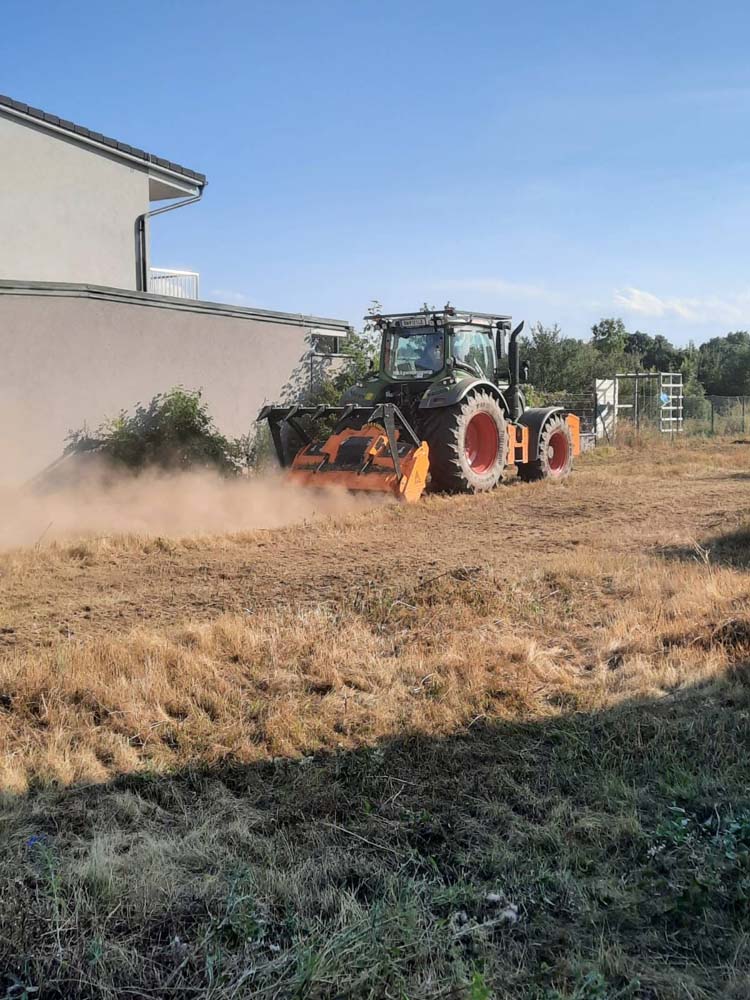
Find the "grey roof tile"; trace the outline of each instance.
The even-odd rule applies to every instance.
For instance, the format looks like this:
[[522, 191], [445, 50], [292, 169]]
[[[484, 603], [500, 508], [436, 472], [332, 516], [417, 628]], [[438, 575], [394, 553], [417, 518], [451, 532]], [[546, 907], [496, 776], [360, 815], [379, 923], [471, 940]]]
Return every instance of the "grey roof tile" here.
[[97, 142], [142, 160], [147, 163], [152, 163], [188, 177], [202, 185], [206, 183], [205, 175], [140, 149], [121, 142], [77, 124], [0, 94], [0, 111], [4, 107], [23, 113], [74, 134]]

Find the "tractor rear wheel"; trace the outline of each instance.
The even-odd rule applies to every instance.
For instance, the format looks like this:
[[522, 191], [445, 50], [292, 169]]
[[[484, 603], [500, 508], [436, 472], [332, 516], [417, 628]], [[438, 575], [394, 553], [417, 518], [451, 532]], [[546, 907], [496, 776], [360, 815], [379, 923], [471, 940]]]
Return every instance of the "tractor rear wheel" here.
[[500, 403], [488, 393], [478, 392], [454, 406], [435, 409], [425, 413], [421, 423], [422, 438], [429, 444], [431, 486], [436, 489], [452, 492], [482, 492], [493, 488], [501, 477], [507, 460], [507, 436], [505, 416]]
[[559, 481], [567, 478], [571, 472], [573, 455], [573, 440], [571, 430], [564, 417], [556, 416], [544, 426], [539, 439], [537, 460], [517, 465], [519, 478], [527, 482], [537, 481], [545, 479]]

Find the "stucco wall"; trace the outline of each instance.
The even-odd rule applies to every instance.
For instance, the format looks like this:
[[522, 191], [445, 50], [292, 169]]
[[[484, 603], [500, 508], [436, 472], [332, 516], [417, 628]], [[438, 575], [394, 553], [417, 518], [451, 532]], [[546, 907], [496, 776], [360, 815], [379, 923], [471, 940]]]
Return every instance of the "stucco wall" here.
[[102, 420], [175, 385], [202, 389], [221, 430], [233, 437], [250, 431], [262, 403], [278, 401], [292, 373], [306, 370], [301, 360], [307, 351], [306, 339], [311, 327], [325, 321], [305, 321], [302, 317], [276, 321], [243, 315], [243, 310], [233, 310], [234, 315], [221, 315], [205, 307], [196, 312], [171, 306], [165, 308], [138, 302], [72, 295], [0, 293], [0, 481], [15, 482], [29, 478], [61, 453], [67, 430], [87, 424], [94, 430]]
[[0, 113], [0, 279], [81, 282], [131, 289], [136, 287], [134, 222], [149, 206], [148, 173], [86, 149], [61, 137], [55, 137]]

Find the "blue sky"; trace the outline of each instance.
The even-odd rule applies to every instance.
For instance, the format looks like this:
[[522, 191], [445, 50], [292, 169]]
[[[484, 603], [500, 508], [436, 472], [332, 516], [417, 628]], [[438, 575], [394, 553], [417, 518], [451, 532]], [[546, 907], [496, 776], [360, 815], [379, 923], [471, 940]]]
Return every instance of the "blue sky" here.
[[210, 182], [202, 203], [153, 220], [153, 263], [200, 270], [203, 297], [358, 320], [373, 297], [391, 311], [450, 301], [468, 308], [507, 311], [528, 321], [559, 322], [565, 333], [582, 337], [601, 315], [622, 315], [629, 328], [665, 334], [680, 344], [750, 325], [749, 223], [750, 219], [750, 65], [746, 56], [750, 10], [746, 3], [636, 2], [410, 2], [226, 2], [24, 2], [1, 0], [0, 91], [207, 173]]

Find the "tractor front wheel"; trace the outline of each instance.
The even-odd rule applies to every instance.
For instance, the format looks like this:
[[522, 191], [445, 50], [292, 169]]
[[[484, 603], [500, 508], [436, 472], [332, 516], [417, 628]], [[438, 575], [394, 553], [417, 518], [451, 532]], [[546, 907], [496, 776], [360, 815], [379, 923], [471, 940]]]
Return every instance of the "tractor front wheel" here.
[[500, 403], [488, 393], [478, 392], [454, 406], [441, 408], [426, 412], [421, 423], [422, 438], [429, 444], [431, 485], [434, 489], [452, 492], [483, 492], [496, 486], [505, 468], [507, 457], [507, 436], [505, 416]]
[[547, 479], [558, 481], [565, 479], [571, 474], [573, 455], [573, 440], [571, 430], [564, 417], [559, 416], [552, 419], [543, 427], [538, 444], [538, 456], [536, 460], [518, 465], [518, 475], [521, 480], [529, 482]]

